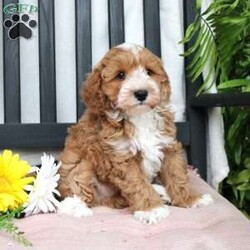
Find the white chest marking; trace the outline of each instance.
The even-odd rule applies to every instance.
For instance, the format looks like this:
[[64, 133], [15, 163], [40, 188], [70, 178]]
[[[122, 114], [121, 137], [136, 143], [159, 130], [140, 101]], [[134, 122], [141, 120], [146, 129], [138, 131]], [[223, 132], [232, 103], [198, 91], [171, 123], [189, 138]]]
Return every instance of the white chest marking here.
[[133, 137], [130, 141], [130, 145], [129, 149], [134, 155], [138, 151], [140, 151], [143, 157], [142, 166], [144, 170], [150, 181], [154, 180], [153, 179], [161, 169], [162, 162], [164, 158], [164, 154], [163, 149], [168, 145], [173, 144], [173, 138], [168, 137], [164, 135], [162, 130], [164, 129], [164, 122], [162, 118], [156, 111], [152, 110], [152, 111], [146, 113], [139, 116], [131, 116], [129, 119], [131, 123], [135, 126], [135, 133]]

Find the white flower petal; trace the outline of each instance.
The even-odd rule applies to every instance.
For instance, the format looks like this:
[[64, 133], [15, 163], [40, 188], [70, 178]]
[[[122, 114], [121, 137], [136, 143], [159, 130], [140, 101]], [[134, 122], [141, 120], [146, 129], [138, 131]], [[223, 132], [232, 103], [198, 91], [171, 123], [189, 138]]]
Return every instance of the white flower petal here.
[[57, 182], [60, 178], [60, 175], [58, 174], [56, 174], [53, 179]]
[[38, 209], [44, 213], [47, 213], [48, 212], [48, 208], [45, 202], [43, 201], [45, 200], [40, 199], [37, 205], [37, 208], [40, 208]]
[[41, 159], [41, 168], [35, 167], [32, 169], [37, 173], [36, 178], [34, 181], [34, 185], [27, 185], [27, 191], [30, 191], [28, 200], [25, 208], [26, 216], [33, 214], [36, 214], [41, 212], [45, 213], [50, 212], [54, 212], [59, 205], [59, 202], [55, 199], [54, 195], [61, 196], [57, 189], [58, 183], [60, 176], [57, 172], [61, 165], [60, 161], [57, 165], [55, 162], [54, 157], [50, 155], [50, 156], [44, 153]]
[[40, 207], [36, 206], [33, 211], [32, 214], [37, 214], [41, 212], [41, 211]]
[[31, 213], [32, 215], [36, 205], [35, 203], [32, 203], [30, 204], [25, 208], [23, 212], [24, 212], [26, 217], [31, 215]]
[[39, 171], [39, 167], [35, 166], [32, 166], [29, 171], [28, 173], [37, 173]]
[[61, 196], [60, 192], [58, 190], [54, 189], [53, 192], [55, 194], [59, 196]]
[[34, 188], [34, 186], [32, 185], [26, 185], [24, 188], [25, 191], [31, 192]]
[[48, 210], [50, 212], [54, 212], [55, 211], [55, 207], [50, 200], [46, 200], [45, 202]]
[[57, 207], [60, 205], [60, 203], [57, 199], [56, 200], [54, 196], [51, 196], [50, 200], [56, 208]]

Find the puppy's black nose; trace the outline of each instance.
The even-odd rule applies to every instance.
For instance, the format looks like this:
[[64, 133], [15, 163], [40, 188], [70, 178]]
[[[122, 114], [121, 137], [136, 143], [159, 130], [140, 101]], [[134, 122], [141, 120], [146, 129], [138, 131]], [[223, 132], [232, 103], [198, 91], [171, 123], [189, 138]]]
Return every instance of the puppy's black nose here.
[[148, 91], [146, 90], [137, 90], [139, 91], [135, 91], [134, 94], [134, 95], [138, 101], [142, 101], [146, 100], [146, 99], [148, 95]]

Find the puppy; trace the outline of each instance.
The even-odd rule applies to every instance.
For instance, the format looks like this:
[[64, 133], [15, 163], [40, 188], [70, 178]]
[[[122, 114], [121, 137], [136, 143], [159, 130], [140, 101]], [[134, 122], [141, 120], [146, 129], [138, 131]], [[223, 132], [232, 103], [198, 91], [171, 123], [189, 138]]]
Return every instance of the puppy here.
[[161, 60], [147, 49], [137, 45], [129, 44], [122, 44], [110, 50], [93, 70], [85, 82], [81, 95], [87, 108], [84, 114], [77, 124], [72, 126], [68, 131], [64, 149], [60, 158], [62, 164], [60, 171], [59, 191], [64, 199], [58, 211], [80, 217], [92, 214], [91, 207], [103, 205], [115, 208], [129, 207], [137, 220], [150, 224], [158, 222], [168, 216], [169, 212], [162, 197], [170, 197], [171, 205], [185, 207], [195, 207], [212, 203], [212, 198], [208, 195], [202, 195], [191, 192], [187, 175], [187, 164], [183, 155], [182, 145], [176, 140], [176, 128], [173, 120], [173, 116], [168, 107], [171, 92], [168, 77], [163, 67]]

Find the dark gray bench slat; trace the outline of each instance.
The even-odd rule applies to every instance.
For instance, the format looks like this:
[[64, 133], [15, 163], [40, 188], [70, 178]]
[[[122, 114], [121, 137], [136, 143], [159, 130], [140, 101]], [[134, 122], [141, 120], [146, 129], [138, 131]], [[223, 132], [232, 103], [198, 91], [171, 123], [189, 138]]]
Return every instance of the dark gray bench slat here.
[[91, 0], [75, 0], [76, 6], [76, 65], [77, 73], [76, 71], [77, 95], [77, 117], [79, 118], [82, 114], [84, 109], [84, 105], [80, 97], [80, 93], [83, 82], [86, 78], [87, 74], [91, 71], [92, 65], [92, 57], [91, 34]]
[[124, 7], [123, 0], [108, 0], [109, 24], [109, 40], [110, 48], [122, 43], [125, 41], [124, 36]]
[[0, 125], [0, 148], [44, 148], [42, 147], [49, 148], [58, 148], [63, 146], [64, 144], [67, 128], [70, 124], [43, 123], [45, 124], [12, 124]]
[[196, 97], [193, 97], [191, 101], [191, 105], [194, 107], [217, 107], [228, 106], [226, 107], [235, 106], [250, 106], [250, 94], [249, 92], [247, 93], [227, 93], [207, 94], [202, 94]]
[[[72, 124], [66, 123], [62, 123], [58, 124], [52, 123], [47, 123], [49, 124], [43, 123], [45, 124], [10, 124], [0, 125], [0, 148], [41, 148], [45, 147], [50, 148], [59, 148], [63, 147], [64, 143], [67, 133], [67, 128]], [[189, 123], [177, 123], [178, 133], [178, 137], [184, 145], [189, 145]]]
[[159, 0], [144, 0], [144, 32], [145, 46], [158, 56], [161, 57], [161, 51], [160, 30], [160, 25]]
[[38, 0], [39, 8], [39, 43], [40, 77], [40, 110], [41, 122], [56, 122], [56, 91], [55, 60], [55, 47], [54, 24], [54, 1], [48, 0]]
[[[204, 179], [206, 179], [207, 173], [207, 167], [206, 146], [206, 113], [204, 109], [196, 108], [191, 106], [192, 99], [195, 97], [201, 83], [202, 79], [198, 79], [199, 82], [191, 83], [187, 76], [187, 71], [186, 73], [186, 106], [187, 112], [186, 110], [187, 119], [190, 125], [190, 145], [187, 151], [188, 155], [189, 163], [199, 169], [200, 176]], [[184, 28], [186, 29], [190, 23], [194, 20], [195, 14], [196, 14], [193, 7], [195, 4], [195, 0], [190, 0], [186, 1], [183, 1], [184, 7]], [[189, 65], [191, 58], [185, 58], [185, 66]], [[193, 41], [192, 41], [187, 45], [184, 46], [186, 51], [191, 45]]]
[[[3, 46], [4, 68], [4, 103], [5, 123], [21, 122], [20, 105], [20, 68], [19, 45], [19, 38], [12, 40], [8, 37], [8, 30], [3, 26]], [[18, 3], [18, 1], [8, 0], [3, 0], [3, 7], [11, 3]], [[3, 13], [3, 20], [10, 19], [13, 14], [7, 14]]]

